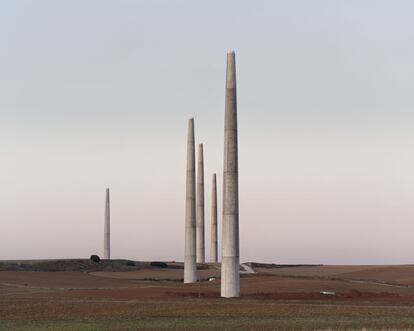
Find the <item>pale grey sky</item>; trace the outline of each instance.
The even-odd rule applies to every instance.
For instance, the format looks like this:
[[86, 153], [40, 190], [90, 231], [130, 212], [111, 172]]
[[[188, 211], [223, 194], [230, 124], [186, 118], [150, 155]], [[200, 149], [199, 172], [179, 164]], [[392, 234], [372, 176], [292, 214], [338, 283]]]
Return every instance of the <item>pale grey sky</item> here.
[[[17, 0], [0, 2], [0, 259], [86, 257], [93, 253], [102, 254], [105, 187], [111, 187], [112, 211], [112, 257], [151, 260], [183, 260], [186, 130], [188, 118], [195, 117], [196, 141], [205, 145], [206, 205], [210, 204], [211, 174], [222, 170], [225, 63], [226, 51], [234, 48], [237, 58], [239, 124], [241, 260], [283, 263], [412, 263], [414, 220], [414, 95], [412, 91], [414, 84], [414, 3], [410, 1], [329, 1], [107, 1]], [[210, 211], [206, 208], [207, 243], [209, 238]]]

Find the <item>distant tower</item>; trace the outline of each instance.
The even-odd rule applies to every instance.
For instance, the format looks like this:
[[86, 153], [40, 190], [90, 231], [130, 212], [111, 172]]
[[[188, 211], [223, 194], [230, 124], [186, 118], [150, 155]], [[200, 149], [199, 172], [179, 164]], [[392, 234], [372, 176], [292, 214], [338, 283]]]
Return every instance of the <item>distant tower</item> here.
[[239, 204], [238, 193], [239, 189], [238, 184], [238, 148], [237, 125], [236, 77], [235, 56], [235, 52], [228, 52], [227, 57], [226, 84], [225, 107], [225, 123], [224, 146], [223, 196], [222, 242], [221, 292], [221, 296], [226, 298], [237, 297], [240, 295], [239, 246]]
[[211, 237], [210, 258], [210, 262], [213, 263], [217, 263], [218, 261], [218, 251], [217, 228], [217, 185], [216, 174], [213, 174], [212, 183], [211, 207]]
[[186, 199], [185, 222], [185, 245], [184, 268], [184, 283], [193, 283], [197, 281], [196, 262], [196, 191], [195, 168], [195, 150], [194, 127], [194, 119], [190, 119], [188, 123], [187, 154], [186, 186]]
[[204, 161], [203, 144], [199, 144], [198, 153], [197, 183], [197, 188], [196, 192], [197, 196], [196, 205], [196, 263], [205, 263], [205, 218], [204, 195]]
[[109, 188], [106, 189], [105, 210], [105, 218], [104, 237], [104, 259], [110, 259], [110, 197]]

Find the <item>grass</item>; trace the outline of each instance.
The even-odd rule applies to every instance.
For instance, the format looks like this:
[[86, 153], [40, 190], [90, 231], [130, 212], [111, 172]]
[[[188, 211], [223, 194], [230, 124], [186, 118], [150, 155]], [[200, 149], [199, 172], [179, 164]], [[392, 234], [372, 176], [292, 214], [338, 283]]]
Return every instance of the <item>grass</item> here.
[[130, 319], [72, 320], [40, 321], [0, 321], [0, 330], [38, 331], [49, 330], [75, 331], [100, 330], [216, 330], [319, 330], [414, 330], [414, 317], [410, 316], [405, 317], [401, 316], [396, 317], [391, 315], [385, 316], [374, 315], [370, 316], [341, 316], [318, 316], [310, 317], [292, 316], [291, 318], [274, 316], [229, 316], [225, 317], [221, 316], [166, 317], [147, 317]]

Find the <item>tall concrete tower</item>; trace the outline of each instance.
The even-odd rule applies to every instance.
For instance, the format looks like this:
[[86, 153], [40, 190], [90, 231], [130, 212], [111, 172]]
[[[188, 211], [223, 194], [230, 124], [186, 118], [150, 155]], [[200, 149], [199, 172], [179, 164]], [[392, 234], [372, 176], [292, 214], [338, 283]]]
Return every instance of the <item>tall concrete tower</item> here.
[[236, 79], [235, 56], [234, 51], [227, 53], [226, 87], [225, 102], [225, 119], [224, 142], [224, 160], [223, 183], [223, 208], [222, 231], [222, 257], [221, 280], [221, 296], [226, 298], [237, 297], [240, 295], [239, 247], [239, 204], [238, 193], [239, 189], [238, 184], [238, 144], [237, 121]]
[[110, 197], [109, 188], [106, 189], [105, 208], [105, 216], [104, 235], [104, 259], [110, 259]]
[[190, 119], [188, 123], [187, 154], [186, 186], [186, 199], [185, 222], [185, 245], [184, 268], [184, 283], [193, 283], [197, 281], [196, 262], [196, 189], [195, 166], [195, 150], [194, 127], [194, 119]]
[[197, 180], [197, 188], [196, 192], [197, 196], [196, 205], [196, 263], [205, 263], [205, 217], [204, 194], [204, 161], [203, 144], [199, 144], [198, 149], [198, 157]]
[[218, 251], [217, 228], [217, 187], [216, 174], [213, 174], [212, 180], [212, 184], [211, 207], [211, 237], [210, 258], [210, 262], [213, 263], [217, 263], [218, 261]]

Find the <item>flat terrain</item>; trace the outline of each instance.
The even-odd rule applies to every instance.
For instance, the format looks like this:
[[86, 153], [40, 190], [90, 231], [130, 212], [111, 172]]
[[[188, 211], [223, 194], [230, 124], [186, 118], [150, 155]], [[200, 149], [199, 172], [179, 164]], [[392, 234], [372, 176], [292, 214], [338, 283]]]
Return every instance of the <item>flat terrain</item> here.
[[[231, 330], [363, 330], [414, 330], [414, 266], [284, 266], [251, 264], [256, 274], [243, 273], [241, 279], [242, 297], [237, 299], [223, 299], [219, 297], [220, 285], [220, 271], [218, 265], [201, 265], [200, 278], [204, 280], [196, 284], [183, 285], [182, 280], [183, 274], [182, 263], [168, 263], [167, 268], [152, 267], [149, 263], [137, 262], [129, 269], [124, 267], [125, 261], [103, 262], [97, 265], [85, 260], [62, 261], [46, 261], [41, 264], [26, 261], [0, 264], [0, 277], [0, 330]], [[75, 267], [84, 271], [69, 271]]]

